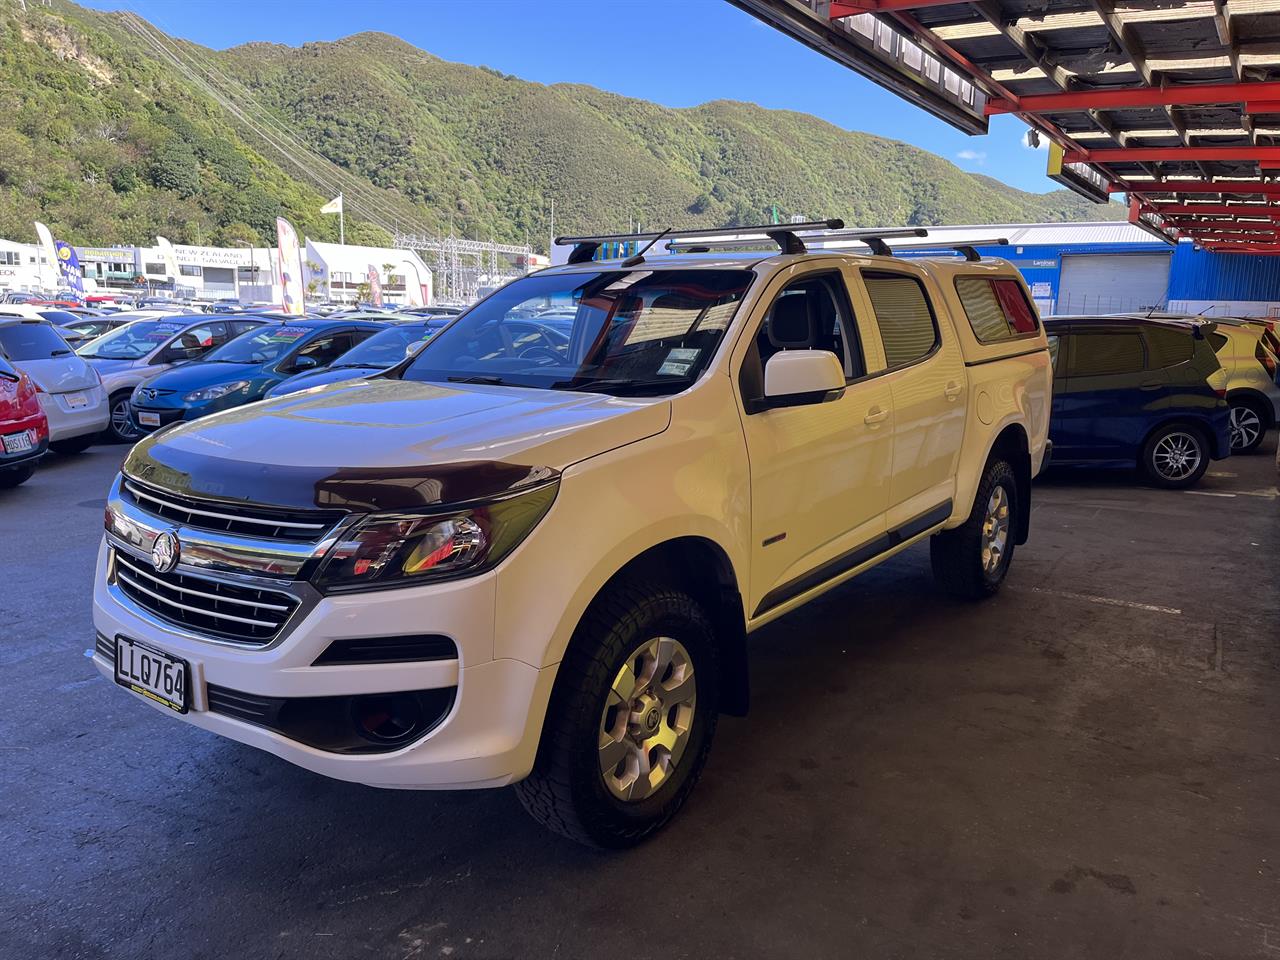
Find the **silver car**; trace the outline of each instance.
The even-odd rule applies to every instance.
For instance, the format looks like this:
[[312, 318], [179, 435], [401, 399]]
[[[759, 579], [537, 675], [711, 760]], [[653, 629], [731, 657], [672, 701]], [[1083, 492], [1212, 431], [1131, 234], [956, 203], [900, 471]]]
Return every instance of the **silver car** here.
[[196, 360], [209, 351], [233, 338], [266, 322], [263, 318], [248, 316], [222, 316], [203, 314], [192, 314], [136, 320], [109, 332], [82, 346], [78, 352], [99, 374], [108, 397], [111, 419], [106, 433], [116, 442], [133, 442], [139, 435], [130, 418], [129, 399], [135, 387], [145, 379], [167, 370], [175, 364]]
[[31, 378], [37, 386], [39, 403], [48, 420], [50, 447], [62, 454], [78, 453], [93, 444], [108, 423], [106, 396], [99, 377], [86, 361], [75, 354], [51, 322], [42, 318], [0, 315], [0, 355]]

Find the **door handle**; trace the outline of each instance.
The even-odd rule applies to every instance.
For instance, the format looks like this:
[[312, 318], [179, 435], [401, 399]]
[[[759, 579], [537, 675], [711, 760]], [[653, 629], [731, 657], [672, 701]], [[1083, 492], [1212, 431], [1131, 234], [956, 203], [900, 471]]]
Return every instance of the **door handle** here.
[[947, 399], [953, 401], [959, 397], [962, 391], [962, 387], [960, 383], [953, 381], [946, 385], [944, 392]]
[[1164, 384], [1159, 381], [1146, 381], [1139, 384], [1139, 389], [1145, 391], [1152, 391], [1160, 389]]
[[888, 411], [877, 406], [871, 409], [864, 418], [864, 423], [875, 426], [885, 420], [890, 415]]

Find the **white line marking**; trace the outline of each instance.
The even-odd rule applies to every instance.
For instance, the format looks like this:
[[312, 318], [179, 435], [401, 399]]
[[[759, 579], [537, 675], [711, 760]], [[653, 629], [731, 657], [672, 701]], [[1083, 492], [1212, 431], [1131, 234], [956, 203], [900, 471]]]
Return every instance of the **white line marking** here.
[[1025, 588], [1030, 592], [1110, 606], [1114, 606], [1173, 615], [1182, 615], [1181, 609], [1148, 604], [1106, 597], [1054, 590], [1036, 587]]
[[1280, 496], [1280, 492], [1275, 488], [1267, 489], [1253, 491], [1239, 491], [1240, 495], [1250, 496], [1268, 499], [1275, 499]]
[[1236, 493], [1231, 493], [1197, 490], [1186, 490], [1182, 492], [1189, 494], [1206, 496], [1230, 498], [1236, 497]]
[[1219, 471], [1208, 471], [1205, 476], [1220, 478], [1234, 478], [1238, 477], [1238, 474], [1233, 472]]

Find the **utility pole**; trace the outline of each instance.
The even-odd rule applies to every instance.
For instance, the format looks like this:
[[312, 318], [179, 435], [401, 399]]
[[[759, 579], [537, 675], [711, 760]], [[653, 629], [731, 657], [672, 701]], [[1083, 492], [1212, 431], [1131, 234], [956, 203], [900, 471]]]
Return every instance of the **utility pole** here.
[[554, 247], [555, 229], [555, 201], [553, 197], [551, 200], [550, 219], [550, 230], [548, 252], [550, 258]]
[[345, 206], [342, 192], [340, 192], [338, 197], [339, 203], [340, 231], [340, 245], [345, 245]]

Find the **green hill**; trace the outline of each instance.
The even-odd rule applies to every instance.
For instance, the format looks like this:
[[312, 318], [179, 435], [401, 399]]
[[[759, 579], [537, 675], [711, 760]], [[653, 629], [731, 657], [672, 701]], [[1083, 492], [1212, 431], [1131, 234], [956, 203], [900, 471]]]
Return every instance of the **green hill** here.
[[52, 7], [0, 8], [0, 109], [8, 120], [0, 129], [0, 237], [28, 239], [33, 219], [44, 219], [58, 235], [79, 243], [143, 243], [160, 231], [178, 242], [222, 244], [269, 243], [281, 213], [312, 237], [336, 239], [336, 218], [319, 215], [318, 207], [340, 189], [348, 197], [348, 241], [382, 243], [392, 229], [447, 232], [544, 246], [554, 199], [557, 233], [615, 229], [637, 220], [647, 225], [728, 225], [765, 220], [774, 204], [784, 215], [841, 216], [852, 225], [1018, 222], [1109, 218], [1118, 208], [1096, 206], [1062, 189], [1041, 195], [1019, 191], [905, 143], [845, 130], [811, 116], [726, 100], [676, 110], [578, 85], [531, 83], [484, 68], [446, 62], [391, 36], [369, 33], [295, 48], [259, 43], [217, 52], [168, 37], [132, 14], [99, 13], [59, 0]]

